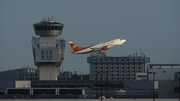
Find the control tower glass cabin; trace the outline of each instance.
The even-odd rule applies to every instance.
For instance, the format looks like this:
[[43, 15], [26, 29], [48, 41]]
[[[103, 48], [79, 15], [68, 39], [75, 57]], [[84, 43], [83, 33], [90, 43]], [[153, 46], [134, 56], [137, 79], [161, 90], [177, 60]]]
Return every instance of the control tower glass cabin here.
[[47, 21], [44, 18], [44, 20], [38, 23], [33, 24], [34, 29], [36, 36], [32, 38], [32, 45], [34, 61], [35, 65], [38, 67], [39, 75], [39, 80], [57, 80], [57, 76], [59, 75], [60, 67], [63, 63], [65, 46], [65, 38], [59, 38], [58, 35], [59, 37], [62, 33], [63, 28], [64, 24], [57, 22], [52, 19]]

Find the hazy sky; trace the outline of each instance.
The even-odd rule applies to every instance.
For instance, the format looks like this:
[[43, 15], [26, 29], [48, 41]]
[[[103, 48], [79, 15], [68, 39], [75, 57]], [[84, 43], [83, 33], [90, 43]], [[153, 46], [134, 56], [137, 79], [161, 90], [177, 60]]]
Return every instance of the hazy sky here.
[[180, 63], [180, 0], [0, 0], [0, 71], [4, 71], [10, 69], [14, 69], [21, 68], [27, 65], [36, 68], [34, 64], [33, 57], [31, 42], [32, 36], [36, 36], [33, 28], [33, 24], [41, 21], [45, 18], [51, 17], [53, 16], [56, 21], [64, 24], [64, 28], [61, 37], [66, 38], [65, 57], [63, 66], [64, 70], [68, 70], [74, 72], [76, 69], [78, 73], [89, 73], [89, 65], [87, 62], [87, 57], [91, 54], [81, 55], [75, 55], [69, 52], [72, 51], [68, 43], [70, 40], [79, 46], [88, 46], [92, 45], [97, 44], [118, 38], [123, 38], [127, 40], [122, 47], [118, 46], [114, 47], [107, 51], [107, 56], [126, 56], [136, 52], [140, 55], [141, 52], [148, 53], [148, 55], [151, 59], [151, 63]]

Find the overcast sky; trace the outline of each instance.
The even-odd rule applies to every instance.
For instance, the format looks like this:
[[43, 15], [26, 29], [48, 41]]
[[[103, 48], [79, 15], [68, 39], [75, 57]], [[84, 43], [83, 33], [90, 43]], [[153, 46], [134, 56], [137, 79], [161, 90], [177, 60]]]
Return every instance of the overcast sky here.
[[34, 64], [33, 58], [32, 47], [31, 42], [32, 36], [36, 36], [33, 28], [33, 24], [39, 22], [43, 20], [43, 18], [53, 17], [56, 21], [64, 24], [64, 28], [61, 37], [66, 38], [66, 43], [65, 52], [64, 63], [62, 67], [66, 70], [73, 72], [77, 70], [78, 73], [89, 73], [89, 65], [87, 62], [87, 57], [91, 54], [79, 55], [75, 55], [69, 52], [72, 51], [68, 43], [70, 40], [79, 46], [88, 46], [92, 45], [97, 44], [118, 38], [123, 38], [127, 40], [122, 47], [118, 46], [112, 48], [106, 51], [108, 56], [126, 56], [137, 52], [140, 55], [141, 52], [148, 53], [148, 55], [151, 59], [151, 63], [180, 63], [180, 0], [1, 0], [0, 3], [0, 71], [4, 71], [10, 69], [15, 69], [24, 67], [28, 65], [35, 68], [37, 67]]

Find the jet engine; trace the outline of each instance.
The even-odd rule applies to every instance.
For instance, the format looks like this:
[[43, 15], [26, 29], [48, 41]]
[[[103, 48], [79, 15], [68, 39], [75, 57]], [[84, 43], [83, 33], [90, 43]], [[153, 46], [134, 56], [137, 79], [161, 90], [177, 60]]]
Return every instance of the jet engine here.
[[101, 49], [103, 50], [107, 50], [111, 47], [106, 46]]

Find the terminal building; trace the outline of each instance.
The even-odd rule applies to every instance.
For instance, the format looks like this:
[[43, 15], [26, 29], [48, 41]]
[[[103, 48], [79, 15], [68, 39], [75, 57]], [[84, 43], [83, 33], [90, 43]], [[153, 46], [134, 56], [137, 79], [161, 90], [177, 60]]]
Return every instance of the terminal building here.
[[[139, 73], [146, 73], [147, 71], [148, 62], [150, 62], [150, 58], [146, 56], [148, 55], [146, 54], [141, 54], [141, 56], [137, 56], [137, 53], [132, 55], [127, 56], [115, 57], [109, 57], [104, 53], [103, 53], [96, 55], [92, 55], [87, 58], [87, 62], [89, 63], [90, 80], [100, 80], [101, 77], [104, 80], [108, 79], [109, 80], [136, 80], [136, 74]], [[104, 73], [100, 76], [98, 72], [102, 72]]]
[[59, 75], [60, 68], [63, 64], [64, 57], [65, 43], [66, 39], [57, 37], [62, 34], [62, 32], [64, 24], [57, 22], [52, 18], [50, 21], [49, 17], [47, 21], [44, 19], [43, 21], [33, 24], [34, 29], [35, 33], [38, 36], [33, 36], [32, 41], [32, 45], [34, 60], [35, 65], [38, 67], [39, 75], [39, 80], [57, 80], [57, 76]]

